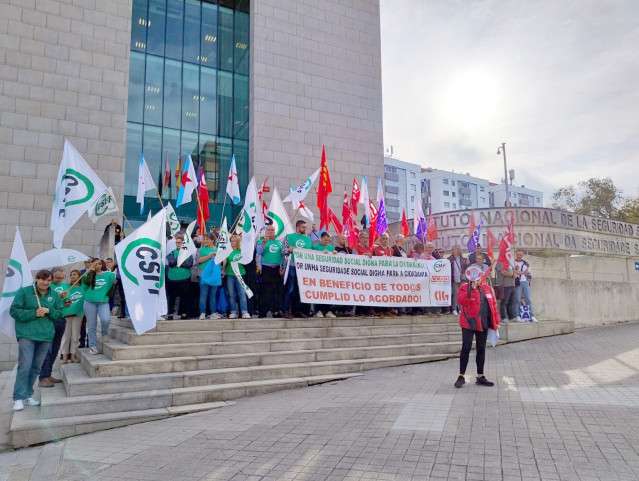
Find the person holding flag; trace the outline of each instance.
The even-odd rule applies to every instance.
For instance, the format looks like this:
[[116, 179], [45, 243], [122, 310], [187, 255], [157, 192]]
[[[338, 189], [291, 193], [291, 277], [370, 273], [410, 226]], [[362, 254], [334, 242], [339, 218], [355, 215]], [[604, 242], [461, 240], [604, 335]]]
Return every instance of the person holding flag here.
[[460, 314], [460, 307], [458, 303], [458, 293], [462, 282], [465, 278], [465, 271], [470, 264], [467, 258], [463, 257], [461, 246], [456, 244], [452, 248], [452, 252], [448, 259], [451, 264], [451, 306], [449, 309], [449, 314]]
[[248, 311], [248, 298], [243, 279], [237, 278], [246, 275], [245, 267], [241, 263], [242, 257], [242, 246], [240, 236], [236, 235], [231, 235], [230, 240], [230, 244], [233, 249], [229, 256], [225, 259], [226, 265], [225, 271], [226, 273], [226, 284], [229, 297], [230, 312], [229, 319], [238, 319], [238, 300], [242, 319], [252, 319]]
[[282, 308], [284, 317], [288, 319], [293, 318], [293, 313], [298, 313], [301, 317], [308, 318], [309, 304], [304, 304], [300, 302], [295, 263], [295, 258], [294, 249], [299, 248], [312, 249], [312, 245], [311, 238], [306, 233], [307, 226], [305, 221], [299, 219], [296, 223], [296, 232], [292, 234], [287, 234], [283, 243], [283, 250], [286, 260], [288, 276], [285, 275], [284, 299]]
[[284, 272], [282, 267], [284, 246], [282, 242], [276, 238], [276, 228], [274, 222], [266, 226], [264, 237], [258, 240], [256, 247], [257, 256], [261, 258], [261, 288], [259, 298], [259, 318], [265, 318], [268, 311], [271, 311], [274, 318], [281, 317], [281, 277]]
[[209, 319], [214, 320], [219, 319], [222, 317], [217, 311], [217, 306], [216, 302], [217, 296], [217, 290], [221, 283], [221, 270], [218, 263], [214, 262], [217, 254], [217, 248], [215, 247], [216, 239], [215, 235], [211, 233], [205, 233], [202, 237], [202, 244], [199, 250], [198, 262], [199, 292], [199, 304], [200, 320], [206, 319], [207, 302], [210, 314]]
[[91, 265], [82, 281], [85, 286], [85, 294], [83, 306], [87, 322], [87, 331], [89, 347], [89, 352], [94, 355], [98, 354], [97, 323], [99, 315], [101, 326], [101, 332], [103, 337], [107, 335], [110, 322], [110, 317], [109, 300], [113, 295], [115, 288], [115, 274], [106, 269], [106, 264], [104, 260], [97, 259]]
[[166, 320], [173, 320], [173, 311], [176, 299], [179, 297], [179, 304], [178, 313], [182, 319], [188, 319], [187, 311], [190, 297], [189, 288], [191, 277], [191, 269], [194, 264], [193, 256], [189, 256], [179, 265], [179, 258], [182, 251], [185, 238], [183, 233], [177, 233], [174, 237], [176, 244], [176, 248], [167, 254], [167, 289], [169, 313]]

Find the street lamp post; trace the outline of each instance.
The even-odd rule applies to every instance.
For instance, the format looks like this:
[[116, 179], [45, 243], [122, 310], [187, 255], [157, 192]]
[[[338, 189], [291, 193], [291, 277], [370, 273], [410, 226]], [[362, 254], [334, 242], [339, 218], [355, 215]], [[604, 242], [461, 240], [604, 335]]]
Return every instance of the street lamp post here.
[[502, 142], [502, 144], [497, 150], [497, 155], [503, 154], [504, 168], [504, 177], [506, 197], [506, 207], [510, 206], [510, 202], [508, 186], [508, 176], [506, 158], [506, 144]]

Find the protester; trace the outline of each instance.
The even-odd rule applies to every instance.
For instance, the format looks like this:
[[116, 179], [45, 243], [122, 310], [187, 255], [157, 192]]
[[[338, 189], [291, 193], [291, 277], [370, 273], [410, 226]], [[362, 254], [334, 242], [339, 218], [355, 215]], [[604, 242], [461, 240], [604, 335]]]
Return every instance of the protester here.
[[352, 254], [352, 249], [348, 246], [347, 242], [347, 238], [346, 235], [342, 234], [338, 234], [336, 237], [336, 242], [335, 251], [339, 254]]
[[308, 304], [304, 304], [300, 303], [299, 292], [297, 281], [297, 275], [295, 267], [295, 257], [294, 252], [295, 248], [299, 248], [312, 249], [312, 245], [311, 238], [306, 235], [306, 222], [299, 219], [296, 223], [296, 232], [292, 234], [287, 234], [283, 243], [283, 252], [289, 265], [288, 270], [288, 275], [284, 289], [283, 316], [288, 319], [292, 318], [294, 313], [300, 317], [307, 318], [310, 311]]
[[369, 235], [368, 231], [361, 230], [358, 237], [359, 241], [358, 245], [354, 246], [351, 252], [356, 255], [364, 255], [370, 258], [372, 257], [372, 251], [369, 247]]
[[390, 236], [385, 232], [380, 238], [379, 244], [373, 246], [372, 251], [373, 256], [389, 256], [389, 257], [393, 256], [393, 251], [389, 244]]
[[168, 253], [167, 260], [167, 275], [168, 279], [167, 283], [168, 307], [169, 312], [167, 318], [169, 320], [173, 320], [173, 314], [176, 299], [179, 298], [178, 314], [183, 320], [188, 318], [189, 289], [191, 278], [191, 267], [194, 265], [193, 256], [190, 256], [178, 267], [178, 257], [184, 242], [184, 235], [181, 233], [175, 233], [176, 248], [172, 251]]
[[[476, 253], [476, 257], [475, 257], [477, 262], [470, 265], [474, 265], [482, 269], [483, 274], [484, 273], [490, 268], [488, 264], [485, 263], [485, 255], [481, 253]], [[488, 277], [486, 282], [490, 285], [491, 285], [491, 281], [490, 277]]]
[[465, 278], [465, 270], [469, 265], [469, 261], [462, 254], [462, 250], [460, 245], [454, 245], [452, 248], [452, 252], [448, 259], [451, 264], [451, 306], [449, 312], [451, 314], [459, 314], [460, 310], [460, 307], [458, 303], [458, 292], [462, 282]]
[[405, 237], [401, 234], [399, 234], [395, 236], [395, 244], [392, 248], [394, 257], [406, 257], [408, 256], [404, 248], [405, 241]]
[[85, 286], [80, 281], [80, 273], [77, 269], [70, 272], [71, 287], [67, 291], [63, 292], [63, 298], [71, 301], [70, 305], [65, 307], [64, 312], [64, 317], [66, 320], [66, 325], [61, 345], [62, 360], [62, 364], [66, 363], [70, 360], [74, 363], [81, 362], [77, 355], [82, 319], [84, 315], [84, 311], [83, 307]]
[[18, 343], [18, 363], [13, 394], [13, 411], [21, 411], [26, 406], [37, 406], [41, 403], [33, 398], [33, 387], [49, 350], [55, 335], [54, 323], [62, 318], [64, 303], [60, 296], [54, 293], [50, 287], [52, 276], [51, 272], [47, 270], [40, 270], [35, 277], [35, 285], [31, 285], [21, 288], [17, 293], [10, 308], [10, 315], [15, 319], [15, 330]]
[[523, 259], [524, 255], [524, 251], [521, 249], [517, 249], [515, 255], [515, 263], [514, 261], [516, 279], [515, 283], [516, 287], [515, 294], [515, 299], [516, 309], [518, 309], [521, 302], [522, 292], [526, 304], [529, 308], [530, 312], [530, 318], [532, 322], [538, 322], [537, 318], [534, 316], [532, 303], [530, 296], [530, 284], [532, 277], [532, 271], [530, 265]]
[[438, 259], [440, 258], [439, 254], [435, 248], [433, 242], [427, 242], [425, 245], [425, 254], [430, 258], [434, 259]]
[[485, 283], [480, 284], [470, 281], [460, 286], [458, 297], [458, 301], [461, 307], [460, 324], [462, 331], [462, 350], [460, 356], [460, 374], [455, 384], [455, 388], [461, 388], [465, 383], [465, 375], [473, 340], [475, 337], [477, 375], [476, 384], [489, 387], [495, 385], [484, 377], [485, 352], [488, 329], [499, 330], [499, 318], [493, 289]]
[[311, 240], [312, 244], [315, 244], [320, 242], [321, 238], [321, 234], [318, 230], [318, 228], [317, 224], [312, 224], [312, 227], [310, 235]]
[[479, 264], [479, 262], [477, 262], [476, 257], [478, 254], [482, 254], [483, 260], [483, 264], [487, 265], [489, 267], [491, 266], [492, 262], [489, 257], [485, 254], [482, 253], [482, 246], [478, 243], [474, 252], [469, 255], [469, 261], [471, 265], [474, 264]]
[[269, 310], [274, 318], [281, 317], [281, 291], [282, 281], [281, 277], [284, 271], [281, 266], [283, 262], [283, 256], [282, 252], [284, 248], [283, 243], [275, 238], [276, 231], [274, 225], [268, 225], [265, 230], [265, 236], [257, 242], [256, 250], [261, 259], [261, 289], [259, 295], [260, 306], [259, 313], [259, 318], [265, 318]]
[[221, 268], [215, 262], [215, 257], [218, 249], [215, 246], [216, 238], [212, 233], [207, 233], [202, 236], [202, 245], [199, 250], [198, 265], [199, 289], [199, 320], [206, 319], [207, 305], [208, 302], [209, 319], [214, 320], [219, 319], [222, 317], [217, 311], [217, 292], [218, 288], [221, 284]]
[[242, 276], [246, 273], [244, 265], [239, 263], [242, 257], [241, 248], [241, 238], [237, 235], [230, 236], [230, 243], [233, 250], [225, 261], [226, 265], [226, 282], [229, 298], [230, 310], [229, 319], [238, 319], [238, 300], [242, 319], [251, 319], [248, 309], [248, 301], [247, 294], [242, 285], [238, 279], [234, 270], [235, 265], [238, 275]]
[[[54, 387], [54, 383], [61, 383], [61, 379], [54, 378], [52, 375], [52, 369], [59, 352], [62, 339], [65, 331], [66, 321], [64, 317], [54, 322], [55, 334], [49, 351], [42, 365], [39, 377], [39, 387], [44, 388]], [[65, 276], [64, 270], [60, 267], [55, 267], [51, 270], [52, 276], [52, 280], [50, 284], [51, 291], [61, 298], [64, 291], [68, 290], [70, 286], [64, 282]]]
[[[317, 244], [313, 244], [313, 249], [325, 253], [325, 254], [332, 253], [336, 254], [337, 252], [331, 242], [331, 235], [327, 231], [323, 231], [320, 237], [320, 242]], [[325, 317], [332, 318], [336, 317], [333, 311], [336, 307], [326, 304], [317, 304], [315, 303], [310, 306], [311, 311], [315, 311], [315, 317], [321, 318]]]
[[422, 243], [418, 242], [414, 244], [413, 249], [410, 254], [410, 258], [411, 257], [415, 259], [419, 259], [423, 258], [422, 256], [424, 253], [424, 246]]
[[110, 322], [110, 312], [108, 302], [114, 291], [114, 283], [115, 277], [114, 273], [106, 270], [106, 266], [103, 260], [98, 259], [92, 265], [87, 272], [83, 280], [85, 287], [85, 296], [83, 306], [87, 321], [89, 352], [94, 355], [99, 353], [97, 345], [97, 321], [99, 315], [101, 326], [101, 331], [103, 338], [107, 335]]
[[515, 294], [515, 279], [516, 275], [513, 268], [509, 263], [505, 264], [499, 261], [495, 268], [497, 272], [496, 282], [497, 288], [502, 291], [501, 295], [497, 295], [498, 300], [501, 297], [499, 305], [500, 318], [502, 323], [506, 324], [510, 321], [520, 321], [519, 312], [519, 307], [516, 303]]

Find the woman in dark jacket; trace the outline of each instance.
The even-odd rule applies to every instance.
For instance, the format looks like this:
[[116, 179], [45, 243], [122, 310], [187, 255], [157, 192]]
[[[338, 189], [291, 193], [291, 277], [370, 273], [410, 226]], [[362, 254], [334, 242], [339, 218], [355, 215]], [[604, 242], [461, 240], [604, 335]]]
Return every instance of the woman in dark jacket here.
[[460, 374], [455, 384], [455, 388], [461, 388], [465, 383], [465, 373], [473, 340], [475, 336], [477, 375], [476, 384], [493, 387], [494, 383], [487, 380], [484, 375], [485, 349], [488, 329], [498, 330], [500, 319], [493, 289], [485, 283], [474, 281], [461, 285], [458, 294], [458, 302], [461, 307], [460, 324], [462, 331], [462, 349], [460, 357]]

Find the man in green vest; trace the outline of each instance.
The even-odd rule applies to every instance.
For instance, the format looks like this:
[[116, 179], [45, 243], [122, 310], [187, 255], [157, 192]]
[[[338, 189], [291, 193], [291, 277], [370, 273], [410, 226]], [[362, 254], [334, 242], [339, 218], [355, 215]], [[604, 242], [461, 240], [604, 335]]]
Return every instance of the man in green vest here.
[[288, 234], [285, 239], [283, 245], [283, 252], [286, 257], [287, 262], [291, 263], [287, 280], [284, 289], [284, 296], [283, 309], [284, 317], [289, 319], [293, 317], [293, 313], [300, 317], [309, 318], [309, 305], [300, 302], [299, 291], [297, 283], [297, 278], [295, 266], [295, 259], [294, 250], [297, 248], [312, 249], [312, 242], [310, 237], [306, 233], [306, 222], [299, 219], [296, 223], [296, 232], [292, 234]]

